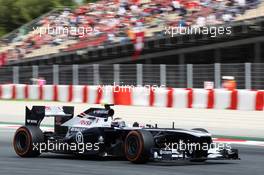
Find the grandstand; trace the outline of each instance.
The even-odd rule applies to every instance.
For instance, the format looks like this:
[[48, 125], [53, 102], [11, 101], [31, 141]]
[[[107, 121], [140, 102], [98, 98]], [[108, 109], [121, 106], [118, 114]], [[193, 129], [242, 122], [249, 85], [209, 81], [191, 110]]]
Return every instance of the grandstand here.
[[[264, 4], [261, 0], [229, 1], [225, 0], [219, 1], [215, 1], [195, 0], [191, 1], [183, 0], [160, 0], [122, 1], [121, 3], [115, 0], [103, 0], [95, 3], [91, 3], [78, 7], [73, 10], [67, 8], [54, 10], [40, 17], [3, 37], [0, 51], [7, 59], [7, 65], [30, 65], [39, 64], [43, 65], [50, 64], [95, 63], [167, 63], [172, 64], [230, 62], [262, 62], [264, 44], [263, 43], [264, 39], [262, 35], [264, 22]], [[232, 26], [232, 35], [228, 36], [224, 35], [213, 38], [207, 35], [179, 35], [172, 37], [164, 34], [164, 30], [167, 26], [194, 26], [198, 27], [209, 26]], [[141, 56], [135, 61], [131, 59], [134, 51], [133, 40], [133, 33], [138, 29], [143, 30], [145, 34], [145, 46]], [[41, 29], [49, 27], [53, 29], [60, 27], [69, 29], [73, 27], [91, 28], [93, 30], [84, 34], [80, 32], [74, 34], [70, 33], [51, 34], [47, 31], [39, 35]]]

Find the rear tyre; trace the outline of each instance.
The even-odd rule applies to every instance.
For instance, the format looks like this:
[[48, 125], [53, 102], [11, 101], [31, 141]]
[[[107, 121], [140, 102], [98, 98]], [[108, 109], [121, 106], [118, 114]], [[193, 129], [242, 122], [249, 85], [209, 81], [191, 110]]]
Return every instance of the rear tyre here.
[[149, 131], [143, 130], [137, 130], [133, 131], [130, 131], [127, 136], [125, 140], [125, 155], [127, 159], [133, 163], [141, 164], [145, 163], [149, 160], [151, 148], [154, 146], [154, 141], [153, 136]]
[[44, 142], [44, 136], [42, 132], [39, 127], [35, 126], [23, 126], [19, 128], [18, 128], [14, 136], [13, 142], [13, 146], [16, 153], [18, 155], [21, 157], [36, 157], [40, 155], [41, 154], [39, 149], [40, 147], [40, 145], [39, 144]]

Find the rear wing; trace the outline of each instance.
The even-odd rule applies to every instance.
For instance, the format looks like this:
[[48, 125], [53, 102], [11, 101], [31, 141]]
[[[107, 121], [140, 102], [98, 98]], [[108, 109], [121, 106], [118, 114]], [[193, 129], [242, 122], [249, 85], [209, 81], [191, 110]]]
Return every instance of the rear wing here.
[[27, 107], [26, 106], [25, 117], [25, 125], [30, 125], [37, 126], [39, 127], [42, 121], [45, 117], [54, 117], [54, 120], [55, 130], [62, 124], [67, 121], [74, 117], [74, 107], [70, 106], [64, 106], [60, 107], [54, 106], [33, 106], [31, 110]]

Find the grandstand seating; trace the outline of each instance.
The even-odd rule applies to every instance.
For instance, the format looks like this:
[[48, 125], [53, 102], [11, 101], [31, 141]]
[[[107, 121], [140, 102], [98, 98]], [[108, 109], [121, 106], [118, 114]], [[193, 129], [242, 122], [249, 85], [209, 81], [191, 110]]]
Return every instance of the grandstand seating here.
[[[34, 23], [34, 28], [39, 27], [40, 29], [46, 27], [56, 28], [57, 27], [78, 27], [91, 28], [93, 31], [82, 36], [81, 31], [77, 35], [61, 33], [59, 35], [53, 34], [45, 33], [40, 37], [38, 31], [31, 31], [27, 34], [23, 35], [18, 35], [10, 42], [0, 48], [0, 52], [7, 52], [9, 60], [23, 59], [44, 55], [52, 54], [64, 51], [71, 51], [86, 48], [91, 46], [108, 45], [112, 43], [125, 43], [130, 42], [133, 37], [133, 33], [135, 29], [145, 30], [145, 37], [154, 37], [169, 25], [177, 26], [182, 25], [190, 26], [203, 25], [210, 25], [219, 24], [236, 20], [243, 20], [264, 15], [264, 3], [259, 0], [236, 0], [232, 1], [226, 0], [221, 0], [217, 1], [213, 0], [141, 0], [128, 0], [121, 3], [117, 0], [102, 0], [95, 3], [90, 3], [79, 7], [74, 10], [67, 9], [55, 11], [44, 16]], [[197, 22], [202, 16], [203, 22]]]
[[244, 14], [237, 17], [236, 20], [244, 20], [254, 18], [261, 16], [264, 16], [264, 3], [262, 3], [255, 9], [251, 9], [245, 12]]

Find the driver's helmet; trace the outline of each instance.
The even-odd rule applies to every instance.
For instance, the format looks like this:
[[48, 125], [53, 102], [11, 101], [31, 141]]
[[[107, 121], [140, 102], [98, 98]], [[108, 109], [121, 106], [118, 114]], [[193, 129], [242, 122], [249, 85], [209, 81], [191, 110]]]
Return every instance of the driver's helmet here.
[[112, 126], [117, 127], [121, 127], [121, 128], [126, 126], [126, 125], [125, 121], [122, 120], [118, 118], [119, 119], [114, 119], [111, 124]]

